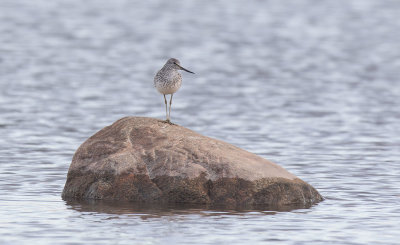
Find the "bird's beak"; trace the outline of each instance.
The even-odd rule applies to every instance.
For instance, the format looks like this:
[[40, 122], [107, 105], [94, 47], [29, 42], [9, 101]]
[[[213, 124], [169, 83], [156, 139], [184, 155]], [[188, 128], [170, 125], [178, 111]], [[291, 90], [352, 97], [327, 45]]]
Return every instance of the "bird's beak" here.
[[180, 67], [180, 69], [190, 73], [195, 74], [195, 73], [184, 68], [179, 65], [176, 66]]

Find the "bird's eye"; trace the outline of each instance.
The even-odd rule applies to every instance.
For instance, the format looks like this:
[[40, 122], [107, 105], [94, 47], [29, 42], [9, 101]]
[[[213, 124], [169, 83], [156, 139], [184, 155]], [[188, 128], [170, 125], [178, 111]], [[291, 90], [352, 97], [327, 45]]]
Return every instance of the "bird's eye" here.
[[175, 65], [178, 65], [176, 64], [178, 63], [174, 62]]

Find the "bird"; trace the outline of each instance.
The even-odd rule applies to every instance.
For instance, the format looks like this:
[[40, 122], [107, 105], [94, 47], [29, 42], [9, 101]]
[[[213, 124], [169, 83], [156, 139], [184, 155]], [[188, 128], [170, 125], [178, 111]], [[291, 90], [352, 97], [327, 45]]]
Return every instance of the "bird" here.
[[[181, 70], [185, 71], [189, 73], [195, 74], [195, 73], [184, 68], [180, 65], [180, 61], [174, 58], [170, 58], [165, 64], [157, 73], [154, 78], [154, 86], [159, 93], [163, 94], [164, 98], [165, 105], [166, 111], [166, 118], [165, 122], [172, 124], [170, 116], [171, 110], [172, 100], [173, 94], [177, 92], [181, 86], [182, 82], [182, 75], [177, 71]], [[166, 95], [170, 94], [169, 109], [168, 108], [167, 100]]]

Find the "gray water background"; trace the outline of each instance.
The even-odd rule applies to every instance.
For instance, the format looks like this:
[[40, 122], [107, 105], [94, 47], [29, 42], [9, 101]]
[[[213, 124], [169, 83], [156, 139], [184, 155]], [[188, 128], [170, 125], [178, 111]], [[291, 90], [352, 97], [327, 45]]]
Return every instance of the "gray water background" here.
[[[400, 244], [400, 84], [400, 1], [378, 0], [357, 0], [319, 1], [315, 0], [265, 1], [201, 1], [55, 0], [0, 0], [0, 244], [328, 244]], [[156, 72], [170, 56], [179, 58], [183, 66], [194, 71], [197, 75], [183, 74], [184, 84], [174, 98], [172, 121], [200, 133], [229, 142], [277, 163], [317, 188], [326, 200], [312, 208], [287, 211], [246, 210], [209, 210], [205, 208], [158, 208], [98, 203], [72, 203], [63, 201], [60, 196], [73, 153], [84, 140], [102, 128], [125, 116], [144, 116], [164, 119], [163, 97], [153, 89], [152, 81]]]

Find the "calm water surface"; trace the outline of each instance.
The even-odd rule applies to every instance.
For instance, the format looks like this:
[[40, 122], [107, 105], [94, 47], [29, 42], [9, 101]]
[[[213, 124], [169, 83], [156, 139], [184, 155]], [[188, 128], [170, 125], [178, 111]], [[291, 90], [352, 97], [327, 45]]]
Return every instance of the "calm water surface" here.
[[[1, 0], [0, 8], [0, 244], [266, 244], [381, 244], [400, 244], [400, 20], [400, 2], [387, 0], [319, 1], [315, 0], [269, 1], [200, 1], [56, 0]], [[232, 210], [212, 210], [200, 207], [142, 207], [135, 205], [94, 202], [78, 203], [63, 201], [60, 196], [73, 153], [84, 140], [105, 126], [124, 116], [143, 116], [164, 118], [163, 98], [152, 86], [153, 75], [169, 57], [178, 57], [183, 65], [197, 74], [184, 74], [184, 85], [174, 98], [172, 117], [174, 122], [208, 136], [221, 139], [260, 155], [279, 164], [317, 188], [327, 200], [311, 208], [288, 211]]]

